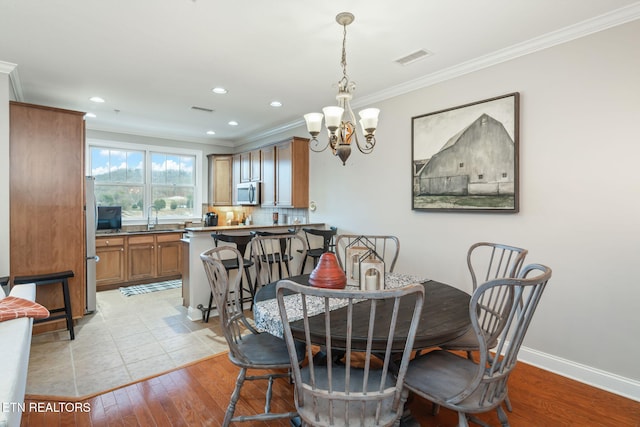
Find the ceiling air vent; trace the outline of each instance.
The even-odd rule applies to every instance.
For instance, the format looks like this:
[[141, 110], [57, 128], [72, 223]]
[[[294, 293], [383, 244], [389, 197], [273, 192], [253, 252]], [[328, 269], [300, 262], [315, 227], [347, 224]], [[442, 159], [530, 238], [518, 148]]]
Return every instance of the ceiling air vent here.
[[410, 54], [396, 60], [394, 62], [405, 66], [432, 55], [432, 53], [423, 49], [414, 52]]
[[190, 108], [193, 110], [201, 111], [209, 113], [213, 113], [215, 111], [212, 109], [207, 108], [203, 107], [193, 106]]

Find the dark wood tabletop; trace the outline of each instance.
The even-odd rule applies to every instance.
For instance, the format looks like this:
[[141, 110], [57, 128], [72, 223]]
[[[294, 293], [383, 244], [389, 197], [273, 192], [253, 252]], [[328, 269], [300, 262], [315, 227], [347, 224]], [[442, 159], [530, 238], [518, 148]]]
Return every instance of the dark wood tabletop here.
[[[466, 293], [452, 286], [432, 280], [428, 280], [422, 283], [425, 289], [425, 297], [420, 321], [413, 346], [416, 350], [436, 347], [454, 339], [465, 333], [470, 326], [470, 321], [468, 311], [470, 296]], [[343, 347], [346, 336], [346, 307], [332, 311], [331, 321], [332, 341], [336, 348]], [[401, 310], [395, 335], [399, 339], [406, 335], [411, 321], [412, 309]], [[322, 343], [325, 335], [324, 316], [314, 316], [309, 319], [313, 336], [318, 337], [317, 342]], [[256, 294], [255, 298], [256, 302], [275, 298], [276, 282], [263, 286]], [[360, 322], [354, 321], [352, 342], [357, 348], [357, 341], [365, 342], [366, 332], [366, 322]], [[354, 305], [354, 320], [360, 314], [368, 316], [370, 302], [365, 301]], [[308, 285], [309, 274], [290, 278], [294, 282]], [[389, 317], [393, 305], [389, 303], [389, 313], [385, 312], [383, 303], [378, 312], [380, 318]], [[301, 320], [292, 322], [291, 327], [294, 334], [302, 331]], [[376, 322], [382, 329], [386, 322]], [[384, 349], [384, 345], [381, 341], [381, 348]], [[383, 332], [380, 336], [386, 336]]]

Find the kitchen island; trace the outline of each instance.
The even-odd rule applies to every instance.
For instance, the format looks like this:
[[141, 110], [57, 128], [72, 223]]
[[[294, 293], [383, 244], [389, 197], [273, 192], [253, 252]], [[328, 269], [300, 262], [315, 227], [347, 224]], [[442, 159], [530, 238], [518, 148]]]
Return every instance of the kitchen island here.
[[253, 231], [263, 231], [287, 233], [289, 229], [294, 228], [300, 232], [303, 227], [324, 228], [324, 223], [306, 223], [302, 224], [288, 225], [283, 224], [273, 225], [241, 225], [198, 227], [187, 227], [183, 236], [183, 256], [184, 261], [182, 275], [183, 304], [187, 309], [187, 317], [194, 322], [202, 319], [202, 312], [197, 306], [208, 306], [210, 287], [200, 257], [201, 253], [214, 247], [214, 242], [211, 234], [215, 232], [246, 233]]

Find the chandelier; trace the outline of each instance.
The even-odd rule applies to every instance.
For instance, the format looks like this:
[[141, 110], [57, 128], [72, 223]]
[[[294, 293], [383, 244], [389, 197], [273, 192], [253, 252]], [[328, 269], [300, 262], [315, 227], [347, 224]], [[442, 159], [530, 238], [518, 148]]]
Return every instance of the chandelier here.
[[[365, 154], [371, 153], [375, 146], [376, 140], [374, 135], [378, 121], [379, 109], [373, 108], [364, 109], [359, 112], [361, 129], [364, 136], [362, 142], [358, 135], [355, 116], [350, 104], [355, 86], [355, 82], [349, 80], [346, 70], [346, 27], [354, 21], [354, 15], [348, 12], [341, 12], [336, 17], [336, 22], [343, 26], [343, 38], [341, 64], [344, 76], [338, 81], [338, 93], [336, 97], [339, 106], [328, 106], [323, 108], [323, 113], [309, 113], [304, 116], [308, 130], [312, 138], [310, 146], [312, 151], [321, 152], [330, 147], [333, 153], [341, 159], [344, 166], [351, 153], [351, 145], [354, 140], [359, 151]], [[321, 130], [323, 117], [328, 133], [328, 142], [322, 147], [317, 138]]]

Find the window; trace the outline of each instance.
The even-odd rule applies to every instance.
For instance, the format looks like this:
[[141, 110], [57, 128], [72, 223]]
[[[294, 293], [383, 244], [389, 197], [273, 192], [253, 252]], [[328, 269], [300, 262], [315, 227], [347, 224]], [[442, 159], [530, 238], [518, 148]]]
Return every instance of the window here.
[[192, 150], [183, 150], [177, 153], [166, 147], [150, 147], [121, 143], [116, 146], [94, 145], [90, 143], [89, 147], [90, 157], [88, 168], [90, 174], [96, 178], [95, 192], [98, 205], [105, 206], [121, 206], [123, 221], [146, 220], [150, 207], [157, 208], [158, 217], [166, 219], [183, 219], [196, 217], [195, 207], [199, 203], [196, 199], [198, 179], [196, 167], [200, 154]]

